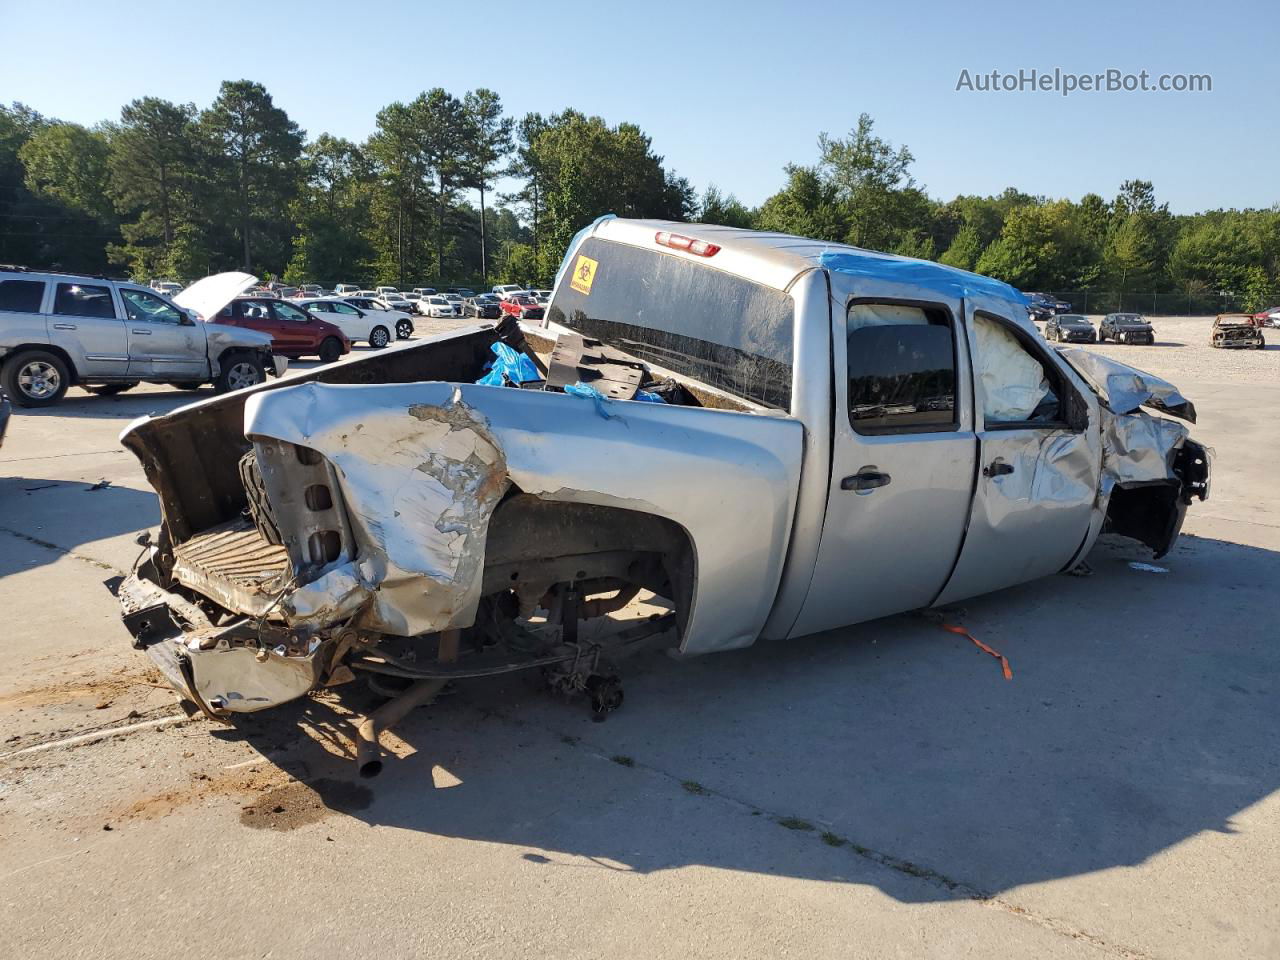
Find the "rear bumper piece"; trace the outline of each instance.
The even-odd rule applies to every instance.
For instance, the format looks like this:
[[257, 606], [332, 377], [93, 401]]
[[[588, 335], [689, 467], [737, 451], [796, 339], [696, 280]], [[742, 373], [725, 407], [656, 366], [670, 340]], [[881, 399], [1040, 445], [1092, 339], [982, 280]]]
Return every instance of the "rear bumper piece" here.
[[122, 581], [117, 592], [124, 624], [134, 638], [134, 647], [141, 647], [175, 690], [211, 718], [222, 719], [230, 714], [262, 711], [304, 695], [318, 684], [326, 647], [317, 636], [304, 645], [268, 647], [246, 640], [244, 631], [208, 626], [201, 613], [190, 601], [134, 574]]

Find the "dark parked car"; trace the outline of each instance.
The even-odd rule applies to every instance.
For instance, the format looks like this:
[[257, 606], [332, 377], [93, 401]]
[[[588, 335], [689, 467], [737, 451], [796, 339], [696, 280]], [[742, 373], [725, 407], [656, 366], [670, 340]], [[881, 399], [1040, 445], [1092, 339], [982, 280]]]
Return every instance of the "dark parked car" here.
[[1028, 304], [1028, 313], [1034, 321], [1046, 321], [1056, 315], [1066, 313], [1071, 310], [1071, 304], [1042, 293], [1033, 292], [1024, 294]]
[[1064, 314], [1054, 316], [1047, 321], [1044, 330], [1044, 338], [1058, 342], [1085, 342], [1092, 343], [1097, 342], [1098, 337], [1094, 326], [1084, 315], [1074, 314]]
[[1216, 317], [1211, 332], [1210, 345], [1215, 348], [1264, 349], [1265, 342], [1261, 328], [1255, 325], [1254, 318], [1248, 314], [1224, 314]]
[[1111, 339], [1118, 343], [1151, 345], [1155, 343], [1153, 327], [1138, 313], [1112, 313], [1105, 316], [1098, 329], [1098, 343]]
[[332, 362], [351, 350], [350, 342], [340, 328], [290, 303], [266, 297], [246, 297], [235, 299], [218, 314], [216, 323], [258, 330], [271, 335], [274, 352], [295, 359], [305, 356], [318, 356], [322, 362]]
[[4, 392], [0, 389], [0, 447], [3, 443], [3, 440], [11, 413], [11, 407], [10, 402]]
[[502, 313], [498, 301], [483, 297], [472, 297], [465, 300], [463, 306], [463, 312], [464, 316], [486, 319], [501, 319]]

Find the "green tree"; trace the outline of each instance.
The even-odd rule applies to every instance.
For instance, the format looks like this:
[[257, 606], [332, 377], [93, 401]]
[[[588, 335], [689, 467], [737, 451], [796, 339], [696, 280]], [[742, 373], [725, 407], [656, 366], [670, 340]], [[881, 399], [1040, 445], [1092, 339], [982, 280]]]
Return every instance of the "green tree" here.
[[89, 130], [77, 124], [53, 123], [40, 128], [20, 147], [19, 156], [25, 169], [26, 186], [34, 193], [52, 198], [72, 209], [86, 214], [100, 221], [109, 222], [114, 220], [114, 211], [107, 193], [107, 166], [110, 151], [106, 137], [102, 132]]
[[157, 98], [147, 97], [127, 104], [121, 111], [121, 120], [112, 137], [109, 161], [109, 191], [117, 211], [125, 221], [121, 227], [126, 245], [112, 250], [113, 259], [130, 263], [136, 275], [170, 272], [172, 250], [180, 225], [192, 220], [192, 175], [196, 157], [193, 129], [196, 112], [194, 104], [176, 104]]
[[1123, 294], [1133, 286], [1141, 287], [1154, 277], [1159, 254], [1158, 240], [1153, 221], [1153, 214], [1148, 211], [1137, 211], [1127, 215], [1111, 236], [1105, 248], [1103, 266], [1107, 275], [1113, 282], [1120, 298], [1119, 306], [1123, 309]]
[[974, 269], [982, 253], [982, 245], [980, 237], [976, 229], [966, 223], [957, 233], [954, 239], [940, 258], [940, 262], [947, 265], [970, 271]]
[[262, 247], [263, 265], [277, 271], [282, 270], [290, 245], [288, 206], [299, 186], [299, 160], [303, 143], [303, 132], [273, 100], [264, 87], [254, 81], [223, 81], [218, 97], [200, 117], [199, 128], [209, 149], [204, 159], [233, 218], [244, 270], [252, 268], [256, 242]]
[[983, 252], [976, 265], [977, 272], [993, 276], [1022, 289], [1070, 290], [1087, 288], [1097, 279], [1099, 252], [1081, 227], [1079, 208], [1067, 201], [1056, 201], [1051, 203], [1015, 207], [1007, 215], [1000, 237]]
[[723, 194], [713, 183], [706, 188], [700, 202], [697, 217], [703, 223], [750, 229], [754, 222], [754, 215], [731, 193]]
[[482, 88], [464, 95], [463, 104], [466, 127], [466, 184], [478, 190], [480, 203], [479, 217], [480, 263], [481, 285], [487, 285], [488, 263], [487, 246], [488, 226], [485, 203], [485, 194], [496, 173], [496, 165], [512, 151], [514, 120], [503, 116], [501, 101], [495, 92]]

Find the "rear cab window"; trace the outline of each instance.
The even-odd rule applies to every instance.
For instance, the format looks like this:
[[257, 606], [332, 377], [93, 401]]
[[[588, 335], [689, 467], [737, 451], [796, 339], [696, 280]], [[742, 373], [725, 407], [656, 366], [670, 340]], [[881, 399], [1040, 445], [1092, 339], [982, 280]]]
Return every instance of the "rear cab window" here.
[[0, 280], [0, 311], [9, 312], [23, 312], [38, 313], [41, 309], [45, 286], [44, 281], [14, 279], [12, 280]]
[[589, 236], [574, 252], [547, 314], [549, 320], [646, 361], [764, 406], [790, 410], [795, 303], [788, 294], [682, 257]]
[[863, 434], [937, 432], [959, 429], [955, 399], [956, 377], [955, 319], [947, 308], [928, 304], [854, 302], [848, 308], [846, 322], [849, 421], [855, 432]]

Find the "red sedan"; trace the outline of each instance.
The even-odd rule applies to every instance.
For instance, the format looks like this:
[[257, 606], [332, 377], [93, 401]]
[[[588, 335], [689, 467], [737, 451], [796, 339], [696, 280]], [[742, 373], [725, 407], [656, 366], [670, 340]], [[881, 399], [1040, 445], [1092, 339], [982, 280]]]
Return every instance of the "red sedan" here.
[[215, 318], [216, 323], [249, 328], [269, 334], [274, 342], [272, 348], [275, 353], [294, 359], [306, 356], [318, 356], [322, 362], [329, 363], [350, 352], [351, 344], [340, 328], [294, 305], [281, 300], [262, 297], [241, 297], [232, 301]]
[[500, 308], [503, 314], [513, 316], [520, 320], [541, 320], [544, 315], [544, 308], [532, 297], [524, 295], [516, 295], [499, 301]]

